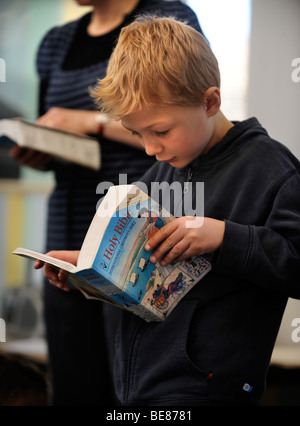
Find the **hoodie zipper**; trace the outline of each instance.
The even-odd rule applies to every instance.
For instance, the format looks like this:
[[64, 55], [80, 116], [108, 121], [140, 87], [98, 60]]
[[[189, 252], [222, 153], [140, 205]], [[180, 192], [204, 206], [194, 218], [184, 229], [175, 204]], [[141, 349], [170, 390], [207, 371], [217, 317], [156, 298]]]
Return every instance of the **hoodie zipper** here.
[[186, 194], [188, 192], [189, 188], [189, 184], [192, 180], [193, 175], [193, 171], [191, 167], [190, 169], [189, 167], [187, 177], [187, 181], [184, 182], [184, 194]]

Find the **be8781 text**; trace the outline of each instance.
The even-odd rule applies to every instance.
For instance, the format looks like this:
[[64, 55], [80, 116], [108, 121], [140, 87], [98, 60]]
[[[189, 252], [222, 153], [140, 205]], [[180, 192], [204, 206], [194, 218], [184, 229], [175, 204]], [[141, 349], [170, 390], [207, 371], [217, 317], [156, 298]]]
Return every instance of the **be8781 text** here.
[[153, 421], [181, 421], [191, 420], [191, 411], [177, 410], [151, 410], [150, 413], [150, 420]]

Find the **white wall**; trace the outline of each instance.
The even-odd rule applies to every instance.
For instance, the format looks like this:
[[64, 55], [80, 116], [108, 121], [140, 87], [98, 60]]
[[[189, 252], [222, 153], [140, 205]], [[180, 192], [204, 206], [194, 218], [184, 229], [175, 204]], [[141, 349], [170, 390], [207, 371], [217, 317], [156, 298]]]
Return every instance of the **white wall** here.
[[[298, 78], [293, 80], [300, 80], [300, 72], [292, 63], [295, 58], [300, 58], [300, 0], [252, 0], [252, 23], [250, 43], [250, 58], [248, 104], [248, 116], [256, 116], [272, 137], [283, 143], [300, 159], [300, 82], [293, 81], [292, 73], [297, 74]], [[296, 329], [292, 325], [292, 320], [300, 317], [300, 301], [290, 299], [281, 327], [277, 342], [277, 347], [287, 346], [293, 353], [291, 360], [297, 359], [300, 366], [300, 342], [293, 341], [292, 332]], [[275, 355], [277, 360], [282, 359], [281, 354], [289, 356], [288, 352], [278, 352], [280, 356]], [[299, 59], [298, 68], [300, 63]]]
[[[300, 82], [292, 81], [292, 72], [297, 69], [291, 65], [294, 58], [300, 58], [300, 0], [252, 0], [252, 23], [250, 45], [250, 59], [248, 105], [248, 115], [255, 115], [271, 136], [285, 144], [300, 160]], [[300, 69], [298, 75], [300, 76]]]
[[233, 120], [244, 120], [247, 116], [246, 108], [247, 104], [248, 73], [250, 22], [251, 0], [187, 0], [186, 2], [194, 11], [197, 15], [203, 31], [208, 40], [213, 51], [218, 61], [221, 75], [221, 92], [222, 100], [221, 109], [228, 119]]

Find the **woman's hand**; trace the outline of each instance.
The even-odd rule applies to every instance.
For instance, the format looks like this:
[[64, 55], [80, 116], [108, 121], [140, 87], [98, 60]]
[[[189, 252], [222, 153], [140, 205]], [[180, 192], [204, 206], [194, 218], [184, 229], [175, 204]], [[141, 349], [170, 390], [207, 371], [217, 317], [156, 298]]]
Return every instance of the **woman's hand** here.
[[[71, 109], [56, 107], [52, 107], [44, 114], [36, 120], [35, 124], [46, 127], [69, 132], [80, 135], [93, 134], [91, 133], [97, 134], [99, 131], [99, 125], [95, 119], [96, 111], [73, 110]], [[28, 166], [40, 170], [46, 170], [48, 165], [53, 158], [52, 156], [41, 152], [37, 150], [15, 146], [10, 151], [10, 156], [17, 161], [19, 164]]]
[[42, 126], [56, 129], [69, 132], [76, 134], [82, 135], [91, 134], [97, 134], [99, 130], [99, 124], [95, 121], [96, 111], [80, 110], [75, 110], [66, 108], [56, 107], [51, 107], [46, 113], [41, 116], [36, 120], [35, 124]]
[[223, 241], [225, 226], [225, 222], [209, 218], [191, 217], [185, 216], [174, 220], [165, 225], [151, 238], [145, 246], [145, 250], [155, 250], [150, 259], [151, 262], [155, 263], [159, 261], [163, 267], [174, 261], [178, 262], [194, 255], [200, 255], [206, 253], [210, 253], [215, 251], [221, 247]]
[[28, 148], [24, 148], [17, 145], [13, 146], [9, 151], [10, 156], [20, 164], [28, 166], [34, 168], [38, 170], [46, 170], [48, 165], [52, 161], [52, 156], [33, 149]]
[[103, 126], [96, 121], [97, 111], [81, 110], [75, 110], [58, 107], [52, 107], [42, 116], [36, 121], [36, 124], [64, 131], [66, 131], [81, 135], [89, 135], [87, 134], [95, 135], [99, 134], [108, 139], [137, 148], [142, 150], [142, 146], [138, 138], [121, 125], [120, 121], [112, 119], [110, 120]]
[[[68, 274], [64, 271], [44, 262], [37, 260], [34, 266], [35, 270], [44, 267], [44, 275], [49, 281], [53, 285], [63, 290], [67, 291], [71, 290], [68, 284], [67, 285]], [[79, 251], [52, 251], [47, 253], [49, 256], [71, 263], [76, 266], [79, 254]]]

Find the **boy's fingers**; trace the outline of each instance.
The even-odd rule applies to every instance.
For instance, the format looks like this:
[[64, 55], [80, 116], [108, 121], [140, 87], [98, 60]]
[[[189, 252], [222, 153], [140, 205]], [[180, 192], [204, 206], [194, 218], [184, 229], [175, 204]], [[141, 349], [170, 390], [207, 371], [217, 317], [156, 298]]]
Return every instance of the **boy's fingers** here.
[[50, 282], [50, 280], [54, 282], [55, 281], [59, 281], [58, 273], [57, 269], [54, 269], [51, 265], [47, 264], [45, 264], [44, 269], [44, 274], [45, 278], [47, 278]]
[[188, 247], [188, 243], [184, 243], [181, 232], [177, 231], [173, 232], [162, 241], [155, 250], [150, 258], [151, 263], [156, 263], [157, 261], [161, 261], [161, 265], [164, 266], [168, 264], [181, 255], [183, 251], [185, 251]]
[[163, 258], [160, 263], [163, 266], [165, 266], [171, 263], [172, 262], [179, 261], [180, 257], [188, 250], [189, 246], [189, 244], [188, 243], [180, 242], [174, 246]]
[[171, 249], [167, 250], [167, 246], [162, 247], [160, 246], [158, 250], [154, 252], [152, 256], [157, 259], [155, 260], [157, 261], [161, 260], [160, 261], [161, 266], [165, 266], [171, 263], [172, 262], [177, 261], [189, 247], [189, 244], [181, 240], [178, 241], [178, 242], [174, 244]]
[[58, 274], [58, 279], [59, 277], [60, 282], [65, 283], [67, 282], [69, 275], [68, 273], [62, 270], [60, 270]]
[[145, 249], [148, 251], [153, 250], [159, 244], [167, 238], [173, 232], [175, 228], [175, 224], [174, 221], [165, 225], [160, 229], [156, 232], [154, 236], [150, 238], [146, 245], [145, 244]]
[[70, 287], [66, 284], [60, 281], [54, 280], [49, 279], [50, 284], [60, 289], [65, 291], [69, 291], [70, 289]]
[[[69, 275], [62, 270], [54, 270], [50, 265], [46, 265], [45, 268], [44, 274], [51, 284], [57, 287], [62, 290], [67, 291], [71, 290], [67, 282], [68, 276]], [[47, 270], [46, 266], [48, 266]]]
[[[52, 285], [57, 287], [65, 291], [70, 291], [70, 287], [67, 282], [69, 275], [68, 273], [54, 266], [44, 262], [38, 259], [34, 265], [35, 270], [44, 267], [44, 276]], [[50, 256], [57, 258], [61, 258], [61, 254], [63, 253], [64, 257], [62, 258], [68, 261], [69, 259], [74, 265], [75, 259], [74, 254], [75, 252], [57, 252], [53, 251], [46, 253]]]
[[174, 247], [175, 243], [176, 243], [173, 236], [169, 236], [171, 237], [167, 237], [157, 248], [151, 256], [150, 259], [150, 261], [154, 263], [158, 261], [165, 255], [171, 251]]
[[34, 265], [34, 269], [39, 269], [43, 267], [44, 266], [44, 262], [43, 262], [39, 260], [38, 259]]

